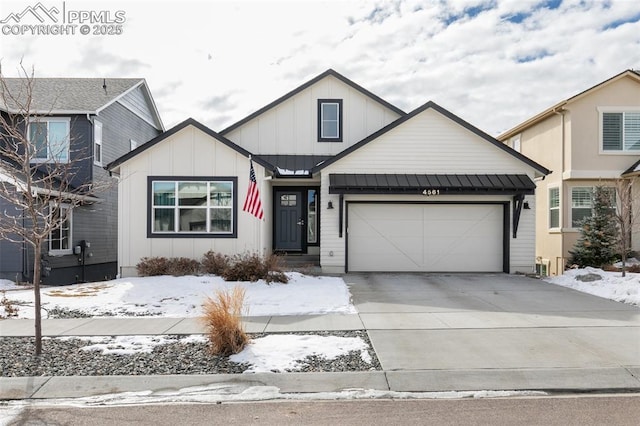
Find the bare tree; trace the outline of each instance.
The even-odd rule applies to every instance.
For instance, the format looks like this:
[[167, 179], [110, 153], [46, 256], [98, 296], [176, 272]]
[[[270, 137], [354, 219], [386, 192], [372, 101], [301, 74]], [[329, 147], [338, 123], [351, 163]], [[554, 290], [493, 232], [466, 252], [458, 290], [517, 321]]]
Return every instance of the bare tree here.
[[621, 269], [623, 278], [626, 275], [626, 267], [627, 255], [632, 249], [632, 234], [637, 228], [637, 219], [638, 215], [634, 214], [640, 206], [640, 200], [633, 196], [633, 189], [638, 187], [638, 178], [634, 176], [632, 177], [626, 177], [616, 180], [614, 190], [615, 188], [616, 207], [614, 215], [619, 232], [617, 243], [617, 250], [621, 258], [622, 265]]
[[[109, 183], [77, 182], [74, 178], [82, 162], [88, 159], [88, 152], [73, 152], [70, 135], [62, 135], [65, 143], [46, 132], [41, 133], [43, 120], [47, 113], [35, 108], [34, 93], [35, 81], [33, 68], [29, 73], [21, 63], [19, 84], [9, 83], [0, 70], [0, 198], [4, 199], [9, 207], [0, 213], [0, 238], [13, 242], [30, 246], [33, 251], [33, 272], [32, 276], [35, 304], [35, 355], [42, 354], [41, 303], [40, 286], [42, 272], [41, 263], [43, 245], [53, 236], [63, 242], [72, 211], [84, 203], [97, 200], [92, 196], [99, 187]], [[50, 113], [55, 105], [48, 105]]]

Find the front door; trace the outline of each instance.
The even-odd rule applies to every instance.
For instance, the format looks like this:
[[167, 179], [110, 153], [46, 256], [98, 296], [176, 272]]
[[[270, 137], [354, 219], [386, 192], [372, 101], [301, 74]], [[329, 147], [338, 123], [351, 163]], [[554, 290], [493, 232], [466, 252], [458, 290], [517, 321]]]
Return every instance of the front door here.
[[307, 191], [294, 191], [277, 190], [275, 194], [275, 236], [274, 240], [275, 250], [288, 251], [302, 251], [303, 247], [303, 232], [305, 228], [304, 205], [305, 199], [304, 195]]

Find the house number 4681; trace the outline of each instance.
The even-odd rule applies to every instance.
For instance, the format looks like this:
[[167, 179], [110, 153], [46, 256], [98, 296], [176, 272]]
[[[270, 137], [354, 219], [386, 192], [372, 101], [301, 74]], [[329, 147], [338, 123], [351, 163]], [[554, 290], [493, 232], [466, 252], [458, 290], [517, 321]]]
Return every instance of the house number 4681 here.
[[426, 189], [422, 191], [423, 195], [429, 196], [440, 195], [440, 190], [438, 189]]

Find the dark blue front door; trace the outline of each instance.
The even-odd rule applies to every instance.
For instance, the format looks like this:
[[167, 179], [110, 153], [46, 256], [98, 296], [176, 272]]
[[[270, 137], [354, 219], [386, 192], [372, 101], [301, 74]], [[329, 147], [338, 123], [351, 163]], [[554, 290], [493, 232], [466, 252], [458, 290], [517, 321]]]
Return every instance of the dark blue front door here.
[[274, 244], [276, 250], [289, 251], [302, 251], [303, 245], [303, 232], [305, 228], [305, 222], [303, 214], [303, 206], [305, 201], [304, 192], [300, 191], [275, 191], [275, 237]]

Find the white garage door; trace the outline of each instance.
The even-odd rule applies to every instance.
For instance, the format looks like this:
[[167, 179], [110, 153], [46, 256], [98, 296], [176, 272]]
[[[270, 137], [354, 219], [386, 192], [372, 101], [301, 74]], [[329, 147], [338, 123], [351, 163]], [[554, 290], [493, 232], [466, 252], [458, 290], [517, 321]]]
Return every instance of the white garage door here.
[[350, 203], [348, 207], [348, 271], [394, 271], [461, 272], [501, 272], [503, 268], [503, 205], [483, 204], [370, 204]]

